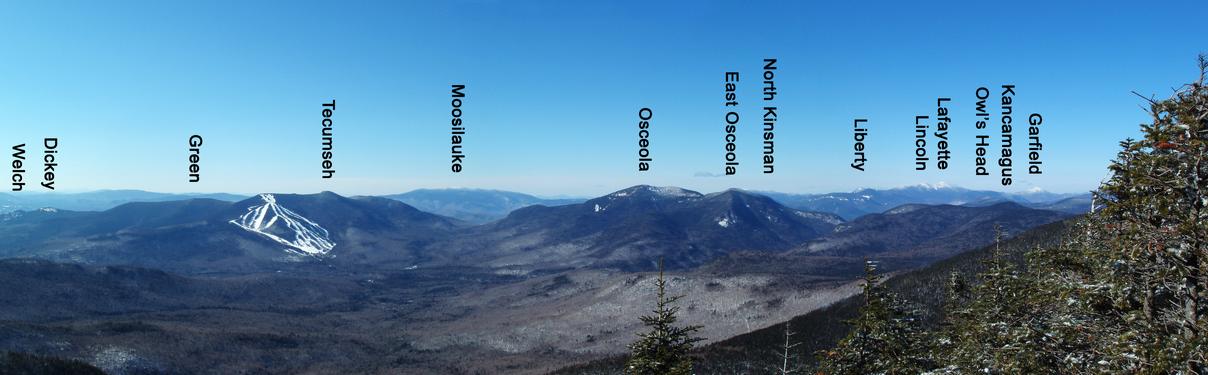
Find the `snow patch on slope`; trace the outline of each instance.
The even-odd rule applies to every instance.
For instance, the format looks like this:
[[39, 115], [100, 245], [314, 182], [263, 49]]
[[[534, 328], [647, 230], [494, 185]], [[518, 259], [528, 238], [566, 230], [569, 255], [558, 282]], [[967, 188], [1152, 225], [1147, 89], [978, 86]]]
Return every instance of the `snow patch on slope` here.
[[246, 230], [263, 236], [288, 247], [292, 251], [305, 255], [320, 256], [328, 254], [336, 244], [330, 240], [328, 231], [312, 221], [290, 210], [279, 205], [272, 194], [259, 194], [264, 204], [249, 207], [247, 212], [230, 222]]
[[717, 220], [717, 225], [718, 225], [724, 228], [727, 228], [738, 223], [737, 217], [735, 217], [732, 213], [728, 213], [725, 215], [714, 219]]
[[887, 215], [891, 215], [907, 213], [921, 209], [927, 207], [926, 205], [914, 204], [906, 204], [891, 209], [884, 212]]
[[672, 198], [693, 197], [699, 196], [699, 194], [694, 192], [689, 191], [681, 188], [675, 187], [652, 187], [651, 190], [655, 193], [660, 196]]
[[798, 216], [809, 219], [819, 220], [833, 225], [838, 225], [843, 223], [843, 221], [835, 216], [813, 212], [803, 211], [797, 210], [793, 212]]

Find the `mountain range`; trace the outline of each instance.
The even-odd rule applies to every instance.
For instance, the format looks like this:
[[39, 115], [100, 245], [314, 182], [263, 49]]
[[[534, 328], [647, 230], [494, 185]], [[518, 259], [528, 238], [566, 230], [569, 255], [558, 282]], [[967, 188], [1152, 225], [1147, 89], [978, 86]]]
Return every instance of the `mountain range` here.
[[275, 269], [292, 264], [305, 265], [324, 260], [365, 263], [397, 261], [411, 263], [423, 257], [419, 252], [427, 243], [442, 238], [459, 225], [455, 220], [424, 212], [395, 200], [371, 197], [348, 198], [329, 192], [309, 195], [281, 194], [262, 194], [236, 202], [207, 199], [191, 199], [179, 201], [127, 203], [105, 211], [83, 212], [48, 209], [12, 212], [0, 217], [0, 237], [7, 245], [0, 249], [0, 257], [32, 257], [96, 264], [132, 264], [193, 273], [220, 272], [251, 272]]
[[158, 202], [202, 198], [234, 202], [248, 197], [239, 195], [222, 193], [201, 194], [203, 193], [183, 194], [160, 193], [138, 190], [99, 190], [90, 192], [74, 193], [0, 193], [0, 213], [24, 210], [34, 210], [42, 208], [54, 208], [62, 210], [79, 211], [99, 211], [109, 209], [125, 203], [138, 202]]
[[637, 271], [654, 269], [659, 258], [671, 269], [694, 268], [731, 253], [744, 252], [856, 256], [892, 254], [921, 260], [938, 259], [988, 239], [996, 223], [1014, 231], [1061, 219], [1065, 214], [1008, 203], [974, 206], [928, 205], [910, 204], [847, 221], [835, 214], [790, 208], [765, 195], [733, 189], [707, 195], [681, 188], [640, 185], [578, 203], [555, 206], [531, 205], [515, 210], [502, 219], [477, 225], [417, 209], [398, 200], [376, 197], [345, 197], [329, 192], [314, 194], [262, 194], [236, 202], [199, 198], [175, 201], [127, 203], [104, 211], [71, 211], [52, 209], [13, 212], [0, 216], [0, 237], [7, 245], [0, 249], [0, 257], [29, 257], [97, 264], [131, 264], [191, 273], [253, 272], [285, 268], [322, 266], [423, 267], [458, 265], [504, 269], [520, 273], [589, 267]]
[[790, 209], [765, 196], [736, 190], [729, 190], [707, 195], [679, 188], [641, 185], [625, 189], [581, 203], [553, 207], [531, 206], [514, 211], [505, 218], [470, 230], [450, 247], [467, 250], [460, 257], [496, 267], [555, 268], [591, 266], [630, 269], [653, 269], [655, 260], [663, 256], [669, 268], [681, 268], [699, 265], [728, 252], [738, 250], [782, 251], [831, 231], [842, 219], [834, 215]]
[[[821, 194], [798, 194], [764, 191], [754, 192], [771, 198], [789, 207], [804, 211], [832, 213], [849, 220], [871, 213], [879, 213], [906, 204], [935, 204], [981, 206], [1004, 202], [1013, 202], [1030, 207], [1073, 213], [1086, 213], [1089, 209], [1091, 198], [1089, 193], [1068, 194], [1052, 193], [1037, 190], [1021, 193], [1011, 193], [966, 189], [942, 184], [920, 185], [888, 189], [861, 189], [856, 191]], [[453, 188], [449, 189], [420, 189], [401, 194], [383, 195], [379, 197], [397, 200], [424, 211], [460, 220], [472, 224], [480, 224], [504, 218], [517, 209], [534, 205], [555, 206], [582, 203], [590, 198], [565, 198], [549, 199], [521, 193], [498, 190]], [[158, 193], [135, 190], [103, 190], [94, 192], [62, 194], [38, 193], [0, 194], [0, 213], [47, 208], [74, 211], [99, 211], [134, 202], [156, 202], [200, 198], [205, 198], [233, 202], [249, 198], [245, 195], [217, 193], [213, 194], [176, 194]]]
[[987, 245], [996, 231], [1001, 231], [1006, 236], [1020, 233], [1035, 227], [1064, 219], [1069, 216], [1061, 212], [1029, 208], [1013, 202], [1003, 202], [985, 206], [966, 206], [909, 204], [897, 207], [880, 214], [869, 214], [837, 226], [832, 234], [807, 242], [793, 251], [797, 253], [819, 255], [874, 257], [890, 254], [895, 257], [910, 257], [935, 260], [946, 258], [962, 251]]
[[919, 185], [888, 189], [862, 189], [846, 193], [810, 194], [792, 194], [773, 192], [760, 192], [790, 207], [802, 210], [834, 213], [848, 220], [854, 219], [872, 213], [881, 213], [902, 205], [909, 204], [984, 206], [1004, 202], [1013, 202], [1033, 208], [1052, 209], [1070, 213], [1084, 213], [1089, 210], [1090, 194], [1065, 194], [1051, 193], [1037, 190], [1023, 193], [1008, 193], [993, 191], [973, 190], [941, 184], [931, 185]]
[[[865, 258], [881, 260], [887, 273], [922, 267], [993, 242], [996, 226], [1010, 236], [1072, 215], [1007, 201], [982, 200], [966, 205], [908, 203], [848, 220], [835, 213], [797, 209], [765, 194], [735, 189], [706, 194], [680, 188], [638, 185], [582, 201], [526, 204], [484, 224], [428, 212], [398, 200], [384, 197], [347, 197], [329, 192], [314, 194], [259, 194], [234, 201], [205, 198], [125, 203], [98, 212], [45, 208], [0, 213], [0, 282], [23, 287], [0, 289], [0, 349], [79, 359], [111, 373], [160, 373], [202, 368], [225, 373], [260, 367], [272, 372], [457, 373], [533, 374], [549, 371], [561, 364], [597, 359], [623, 351], [642, 323], [633, 317], [648, 311], [653, 277], [661, 259], [676, 293], [688, 293], [682, 313], [685, 324], [704, 324], [709, 343], [773, 324], [858, 294], [857, 278]], [[453, 195], [480, 195], [476, 190]]]

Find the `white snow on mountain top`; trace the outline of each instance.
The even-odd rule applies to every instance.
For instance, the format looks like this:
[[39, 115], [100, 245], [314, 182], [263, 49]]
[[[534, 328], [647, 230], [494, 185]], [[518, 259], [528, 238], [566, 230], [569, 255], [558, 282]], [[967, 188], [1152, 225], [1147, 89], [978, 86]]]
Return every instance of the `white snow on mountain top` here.
[[701, 197], [700, 193], [695, 192], [677, 187], [658, 187], [642, 185], [629, 188], [609, 194], [608, 197], [615, 198], [626, 197], [643, 191], [652, 193], [654, 195], [661, 198], [692, 198]]
[[304, 255], [320, 256], [325, 255], [333, 249], [336, 244], [330, 240], [328, 231], [312, 221], [278, 204], [273, 194], [260, 194], [263, 204], [249, 207], [246, 212], [237, 219], [229, 222], [249, 231], [261, 235], [290, 248], [289, 250], [298, 252]]
[[700, 194], [693, 192], [680, 188], [676, 187], [652, 187], [650, 190], [661, 196], [668, 197], [694, 197]]
[[934, 184], [924, 183], [903, 187], [897, 189], [911, 189], [913, 188], [923, 190], [938, 190], [955, 188], [949, 184], [942, 181]]

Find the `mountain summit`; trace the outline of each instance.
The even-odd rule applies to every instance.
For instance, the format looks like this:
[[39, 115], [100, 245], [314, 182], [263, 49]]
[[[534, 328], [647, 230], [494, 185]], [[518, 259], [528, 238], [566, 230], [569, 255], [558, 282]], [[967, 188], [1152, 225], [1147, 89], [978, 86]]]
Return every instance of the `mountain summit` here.
[[828, 232], [843, 219], [833, 215], [790, 209], [765, 196], [736, 190], [706, 195], [681, 188], [638, 185], [581, 203], [554, 207], [532, 206], [517, 210], [502, 220], [477, 228], [473, 234], [454, 243], [469, 259], [495, 266], [512, 266], [529, 269], [591, 266], [630, 269], [650, 269], [659, 257], [664, 257], [669, 267], [689, 267], [701, 264], [721, 255], [738, 250], [783, 251]]

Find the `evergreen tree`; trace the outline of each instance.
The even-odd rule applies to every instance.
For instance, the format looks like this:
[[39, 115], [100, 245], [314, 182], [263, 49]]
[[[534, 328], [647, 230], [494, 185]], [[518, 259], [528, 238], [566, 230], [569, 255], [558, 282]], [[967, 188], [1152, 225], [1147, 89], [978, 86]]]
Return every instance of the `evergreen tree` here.
[[1122, 141], [1122, 149], [1110, 167], [1112, 175], [1093, 196], [1103, 207], [1077, 222], [1060, 246], [1031, 250], [1022, 269], [1004, 257], [1000, 232], [993, 255], [972, 287], [956, 274], [950, 279], [943, 324], [930, 355], [909, 351], [921, 335], [912, 331], [891, 295], [880, 290], [871, 268], [867, 270], [864, 293], [866, 302], [847, 337], [834, 349], [820, 353], [821, 374], [915, 373], [933, 366], [929, 373], [991, 373], [1208, 374], [1208, 196], [1208, 88], [1204, 84], [1208, 61], [1201, 55], [1199, 80], [1179, 88], [1169, 100], [1149, 100], [1152, 123], [1142, 125], [1144, 139]]
[[835, 348], [819, 352], [819, 373], [832, 375], [861, 374], [916, 374], [930, 366], [924, 360], [926, 352], [925, 342], [916, 311], [907, 307], [896, 295], [885, 290], [880, 281], [874, 262], [866, 261], [863, 294], [865, 301], [858, 317], [848, 322], [852, 327], [851, 331]]
[[1047, 289], [1040, 286], [1033, 275], [1020, 272], [1004, 254], [1001, 229], [996, 227], [995, 244], [992, 256], [987, 262], [987, 270], [979, 275], [981, 283], [968, 291], [958, 278], [951, 283], [947, 328], [941, 334], [939, 349], [935, 356], [943, 359], [944, 372], [957, 373], [997, 373], [1004, 374], [1052, 372], [1063, 355], [1060, 342], [1050, 335], [1054, 319], [1052, 313], [1044, 307], [1051, 298]]
[[1112, 302], [1106, 314], [1117, 319], [1109, 327], [1119, 331], [1102, 349], [1114, 368], [1123, 371], [1207, 374], [1208, 332], [1208, 230], [1208, 141], [1208, 88], [1203, 83], [1208, 61], [1201, 55], [1199, 80], [1176, 90], [1171, 99], [1149, 100], [1152, 123], [1143, 125], [1144, 139], [1122, 141], [1122, 150], [1110, 168], [1114, 175], [1101, 188], [1098, 196], [1104, 203], [1100, 221], [1105, 226], [1095, 229], [1099, 234], [1099, 255], [1110, 261], [1102, 270], [1105, 276], [1098, 281], [1105, 285]]
[[663, 271], [662, 259], [659, 259], [659, 275], [656, 281], [657, 292], [656, 307], [651, 314], [639, 318], [650, 331], [638, 334], [640, 339], [630, 345], [631, 356], [626, 364], [625, 373], [632, 375], [692, 375], [693, 362], [689, 354], [695, 343], [704, 339], [692, 336], [703, 326], [676, 326], [679, 308], [676, 304], [683, 296], [669, 296], [665, 293], [667, 284]]
[[1145, 138], [1121, 142], [1122, 150], [1110, 167], [1112, 176], [1094, 196], [1105, 207], [1079, 222], [1062, 245], [1030, 252], [1026, 271], [1016, 271], [997, 254], [962, 308], [950, 305], [948, 325], [940, 342], [941, 355], [951, 358], [943, 369], [957, 373], [1097, 373], [1208, 374], [1205, 356], [1208, 351], [1208, 292], [1208, 248], [1208, 163], [1204, 163], [1208, 152], [1208, 90], [1204, 85], [1204, 72], [1208, 70], [1208, 61], [1200, 57], [1200, 79], [1177, 90], [1169, 100], [1150, 100], [1152, 124], [1141, 125]]

